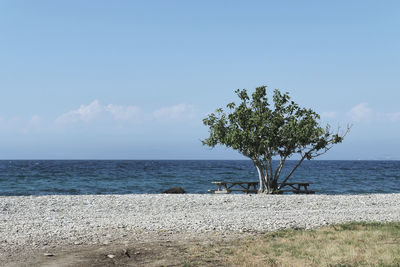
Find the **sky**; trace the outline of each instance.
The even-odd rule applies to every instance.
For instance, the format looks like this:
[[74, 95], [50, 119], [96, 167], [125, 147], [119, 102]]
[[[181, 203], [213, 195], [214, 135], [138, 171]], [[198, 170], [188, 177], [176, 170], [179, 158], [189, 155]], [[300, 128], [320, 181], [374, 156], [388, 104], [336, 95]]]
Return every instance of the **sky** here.
[[234, 90], [244, 88], [251, 92], [256, 86], [267, 85], [270, 91], [276, 88], [289, 93], [294, 101], [321, 114], [321, 123], [343, 128], [348, 124], [354, 125], [343, 143], [333, 148], [320, 159], [374, 160], [379, 159], [400, 160], [400, 16], [400, 1], [394, 1], [167, 1], [33, 1], [3, 0], [0, 4], [0, 159], [244, 159], [237, 152], [221, 147], [213, 149], [202, 146], [201, 140], [207, 137], [208, 130], [201, 120], [214, 110], [236, 100]]

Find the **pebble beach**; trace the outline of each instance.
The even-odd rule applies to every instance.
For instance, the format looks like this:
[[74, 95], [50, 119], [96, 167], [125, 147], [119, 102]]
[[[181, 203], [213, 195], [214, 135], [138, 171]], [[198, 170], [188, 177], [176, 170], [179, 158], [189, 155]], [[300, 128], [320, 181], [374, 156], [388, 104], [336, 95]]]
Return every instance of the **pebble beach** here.
[[172, 239], [177, 236], [193, 237], [217, 235], [222, 236], [250, 234], [286, 228], [301, 228], [310, 229], [326, 225], [352, 221], [381, 222], [400, 221], [400, 194], [333, 195], [255, 195], [233, 194], [229, 195], [197, 194], [174, 195], [170, 194], [138, 194], [136, 195], [62, 195], [40, 196], [12, 196], [0, 197], [0, 255], [2, 262], [13, 254], [38, 250], [42, 251], [63, 247], [74, 247], [138, 241], [145, 239]]

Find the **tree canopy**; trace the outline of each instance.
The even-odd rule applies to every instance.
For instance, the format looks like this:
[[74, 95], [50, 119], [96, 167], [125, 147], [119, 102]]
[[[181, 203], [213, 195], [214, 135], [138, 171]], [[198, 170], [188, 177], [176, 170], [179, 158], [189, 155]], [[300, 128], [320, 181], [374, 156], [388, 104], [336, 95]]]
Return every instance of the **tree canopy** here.
[[[329, 125], [322, 127], [319, 122], [320, 116], [311, 109], [303, 108], [290, 99], [289, 93], [281, 93], [278, 89], [274, 90], [271, 104], [267, 96], [267, 86], [256, 87], [250, 97], [245, 89], [235, 91], [240, 100], [237, 104], [233, 102], [226, 105], [226, 109], [219, 108], [202, 121], [209, 129], [209, 137], [202, 141], [203, 144], [213, 147], [217, 145], [222, 145], [233, 148], [243, 155], [251, 159], [258, 171], [260, 184], [259, 192], [275, 193], [279, 191], [278, 180], [286, 160], [295, 154], [300, 155], [300, 159], [296, 165], [283, 180], [281, 184], [286, 182], [297, 168], [305, 159], [310, 160], [327, 152], [334, 144], [341, 143], [349, 130], [349, 125], [343, 133], [339, 135], [339, 128], [334, 134]], [[274, 168], [272, 158], [279, 158], [279, 164]]]

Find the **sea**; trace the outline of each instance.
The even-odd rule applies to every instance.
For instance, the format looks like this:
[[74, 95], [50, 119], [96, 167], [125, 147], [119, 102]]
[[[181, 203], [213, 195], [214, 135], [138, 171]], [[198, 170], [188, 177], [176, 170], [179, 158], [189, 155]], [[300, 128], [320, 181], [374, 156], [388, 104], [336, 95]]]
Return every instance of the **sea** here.
[[[208, 193], [208, 189], [216, 189], [212, 181], [258, 181], [258, 176], [255, 168], [251, 161], [245, 160], [1, 160], [0, 165], [0, 196], [78, 195], [93, 194], [158, 194], [171, 187], [182, 187], [187, 193], [202, 194]], [[313, 160], [303, 162], [290, 179], [291, 182], [311, 182], [309, 190], [315, 190], [317, 194], [359, 194], [382, 193], [400, 193], [400, 161], [344, 161]], [[287, 174], [295, 165], [298, 161], [288, 161], [282, 175]]]

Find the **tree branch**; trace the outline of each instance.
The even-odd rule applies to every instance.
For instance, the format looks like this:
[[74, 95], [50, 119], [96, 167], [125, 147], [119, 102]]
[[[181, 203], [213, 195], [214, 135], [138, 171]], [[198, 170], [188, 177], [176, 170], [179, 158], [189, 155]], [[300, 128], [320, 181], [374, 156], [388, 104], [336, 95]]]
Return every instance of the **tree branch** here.
[[287, 157], [288, 156], [283, 156], [285, 157], [281, 158], [280, 163], [278, 167], [276, 172], [275, 173], [274, 180], [277, 180], [280, 175], [280, 174], [282, 170]]
[[282, 185], [278, 188], [281, 189], [282, 187], [291, 176], [298, 167], [303, 162], [307, 155], [307, 153], [305, 153], [304, 156], [303, 155], [301, 159], [297, 164], [292, 170], [289, 174], [284, 180], [281, 184]]

